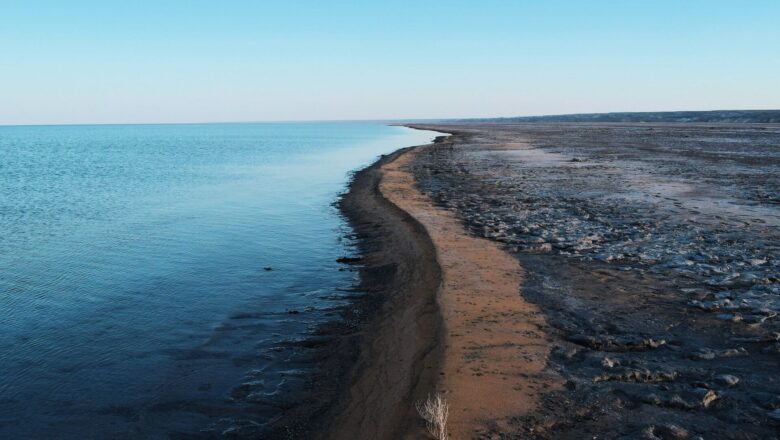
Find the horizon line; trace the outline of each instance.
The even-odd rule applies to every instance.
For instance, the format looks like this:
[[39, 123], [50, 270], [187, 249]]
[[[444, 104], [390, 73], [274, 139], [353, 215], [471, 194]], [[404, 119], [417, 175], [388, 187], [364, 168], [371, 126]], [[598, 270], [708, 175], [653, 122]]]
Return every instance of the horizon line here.
[[639, 114], [693, 112], [725, 112], [734, 111], [743, 112], [780, 111], [780, 107], [760, 109], [720, 109], [698, 110], [665, 110], [643, 111], [620, 111], [561, 113], [514, 115], [510, 116], [478, 116], [434, 118], [386, 118], [364, 119], [311, 119], [289, 120], [275, 120], [217, 121], [163, 122], [97, 122], [34, 123], [8, 124], [0, 123], [0, 127], [26, 127], [67, 126], [103, 126], [126, 125], [191, 125], [244, 124], [263, 124], [328, 123], [360, 122], [364, 123], [379, 122], [407, 122], [458, 121], [475, 120], [525, 118], [594, 115], [625, 114]]

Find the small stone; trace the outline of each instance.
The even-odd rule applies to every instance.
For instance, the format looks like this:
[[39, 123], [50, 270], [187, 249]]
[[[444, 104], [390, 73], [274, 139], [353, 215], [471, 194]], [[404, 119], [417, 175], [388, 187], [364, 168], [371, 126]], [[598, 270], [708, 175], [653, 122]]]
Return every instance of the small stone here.
[[716, 355], [716, 353], [710, 349], [705, 348], [697, 351], [691, 354], [691, 358], [693, 359], [702, 360], [710, 360], [715, 359]]
[[539, 246], [540, 251], [545, 252], [550, 252], [554, 249], [553, 248], [551, 243], [545, 243]]
[[703, 406], [708, 409], [714, 402], [720, 398], [720, 397], [715, 391], [711, 390], [707, 390], [704, 394], [701, 401]]
[[739, 378], [733, 375], [726, 374], [722, 374], [715, 377], [714, 379], [717, 383], [731, 387], [737, 385], [740, 380]]
[[681, 440], [689, 438], [689, 431], [682, 427], [678, 425], [674, 424], [669, 424], [658, 427], [655, 431], [662, 436], [661, 437], [665, 439], [670, 439]]
[[644, 440], [663, 440], [656, 435], [656, 427], [651, 425], [641, 431], [638, 436], [633, 438]]

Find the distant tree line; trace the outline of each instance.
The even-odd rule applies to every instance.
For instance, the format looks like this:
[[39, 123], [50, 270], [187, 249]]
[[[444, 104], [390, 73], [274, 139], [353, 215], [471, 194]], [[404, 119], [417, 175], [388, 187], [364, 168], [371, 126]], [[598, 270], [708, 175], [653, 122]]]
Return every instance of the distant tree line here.
[[666, 122], [713, 123], [780, 123], [780, 110], [718, 110], [716, 111], [682, 111], [660, 112], [625, 112], [534, 116], [495, 118], [465, 119], [456, 122], [475, 122], [502, 123], [525, 122], [605, 122], [662, 123]]

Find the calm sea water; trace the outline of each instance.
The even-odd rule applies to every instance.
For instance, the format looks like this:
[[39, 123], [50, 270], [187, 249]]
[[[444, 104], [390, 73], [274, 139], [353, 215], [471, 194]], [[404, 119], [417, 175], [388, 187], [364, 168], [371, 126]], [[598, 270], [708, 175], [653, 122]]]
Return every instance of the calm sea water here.
[[302, 337], [317, 323], [333, 318], [340, 292], [354, 283], [354, 272], [340, 270], [336, 258], [352, 251], [343, 238], [348, 229], [331, 204], [344, 189], [350, 172], [399, 147], [427, 143], [435, 133], [364, 123], [330, 123], [326, 124], [246, 124], [0, 127], [0, 438], [168, 438], [178, 433], [219, 432], [237, 418], [272, 417], [274, 409], [263, 411], [230, 398], [232, 388], [245, 381], [261, 382], [269, 397], [281, 393], [306, 371], [285, 371], [284, 351], [275, 347], [283, 340]]

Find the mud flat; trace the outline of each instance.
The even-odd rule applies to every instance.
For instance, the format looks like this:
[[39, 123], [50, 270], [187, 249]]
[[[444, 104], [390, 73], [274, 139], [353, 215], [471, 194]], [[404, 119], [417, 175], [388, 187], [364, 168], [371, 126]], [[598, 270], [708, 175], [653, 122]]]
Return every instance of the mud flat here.
[[[780, 419], [780, 234], [780, 126], [752, 124], [539, 124], [427, 125], [419, 127], [456, 133], [446, 141], [416, 151], [405, 166], [414, 175], [417, 189], [470, 230], [472, 236], [490, 240], [515, 257], [524, 271], [517, 295], [543, 312], [545, 338], [551, 351], [541, 374], [561, 375], [566, 385], [545, 391], [535, 406], [483, 434], [503, 438], [577, 439], [585, 438], [668, 439], [702, 438], [777, 439]], [[505, 324], [487, 322], [486, 327], [500, 332]]]

